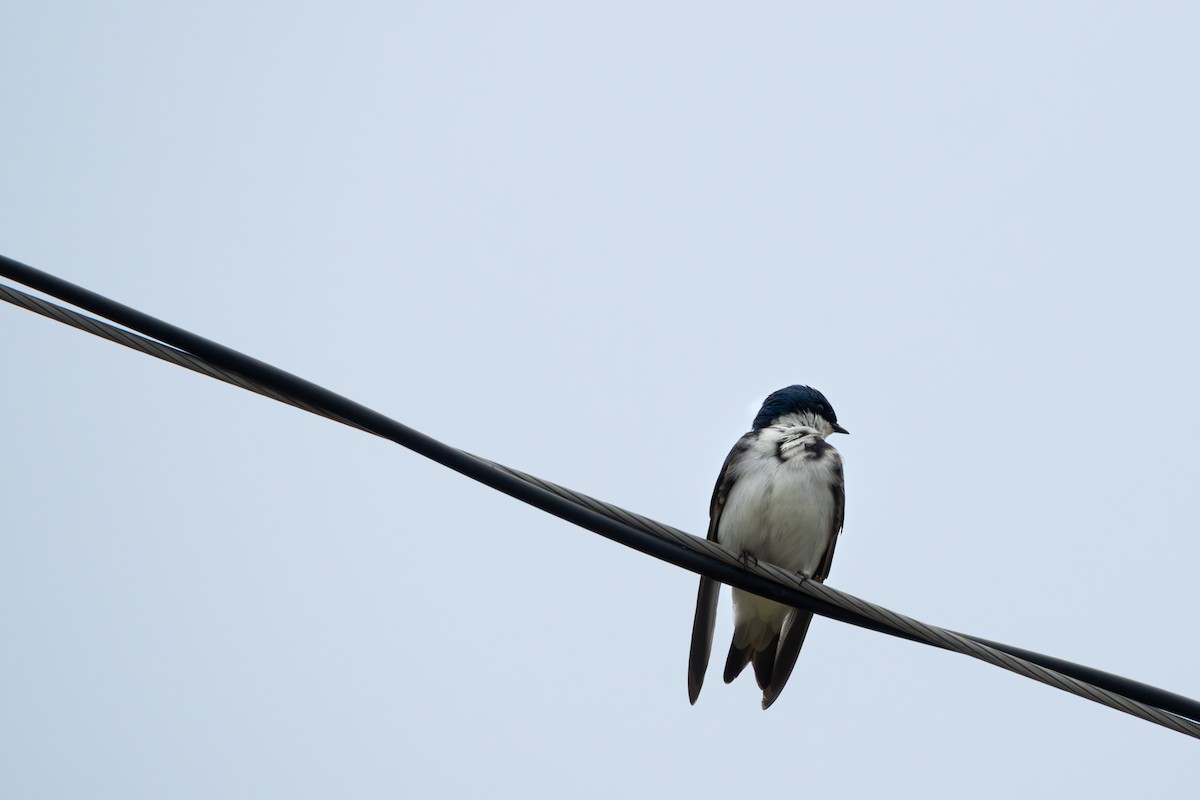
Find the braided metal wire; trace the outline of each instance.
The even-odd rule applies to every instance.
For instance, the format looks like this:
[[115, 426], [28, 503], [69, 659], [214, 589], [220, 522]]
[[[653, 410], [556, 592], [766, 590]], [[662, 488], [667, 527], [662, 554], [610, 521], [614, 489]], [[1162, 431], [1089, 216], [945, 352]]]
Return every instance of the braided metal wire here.
[[[1200, 723], [1171, 713], [991, 647], [962, 634], [924, 623], [764, 562], [746, 562], [740, 555], [720, 545], [600, 500], [478, 456], [464, 453], [472, 459], [625, 525], [644, 532], [673, 545], [755, 575], [855, 615], [865, 617], [908, 638], [965, 655], [1195, 738], [1200, 738]], [[327, 410], [262, 385], [187, 352], [0, 284], [0, 299], [39, 314], [154, 357], [368, 433], [380, 434]]]
[[1200, 724], [1016, 657], [979, 643], [961, 634], [916, 620], [831, 587], [761, 561], [748, 563], [737, 553], [721, 545], [596, 499], [493, 462], [488, 462], [499, 468], [614, 518], [658, 536], [667, 538], [682, 547], [705, 554], [851, 612], [860, 614], [927, 644], [966, 655], [1056, 688], [1113, 708], [1196, 738], [1200, 738]]

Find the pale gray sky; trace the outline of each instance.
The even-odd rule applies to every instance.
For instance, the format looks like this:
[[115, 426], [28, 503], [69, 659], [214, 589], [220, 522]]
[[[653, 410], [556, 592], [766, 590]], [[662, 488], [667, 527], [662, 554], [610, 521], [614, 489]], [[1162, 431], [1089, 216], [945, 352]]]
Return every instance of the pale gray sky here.
[[[10, 4], [1, 11], [0, 83], [7, 120], [0, 134], [0, 251], [307, 377], [449, 442], [701, 534], [719, 464], [768, 391], [798, 381], [821, 388], [853, 435], [837, 441], [846, 462], [848, 510], [831, 584], [924, 620], [1066, 657], [1198, 697], [1196, 479], [1200, 181], [1200, 12], [1187, 3], [800, 4], [797, 3]], [[1159, 796], [1195, 789], [1197, 742], [966, 659], [818, 619], [785, 694], [764, 714], [750, 677], [725, 687], [715, 666], [697, 706], [689, 707], [684, 680], [696, 577], [575, 529], [379, 440], [252, 396], [6, 306], [1, 308], [4, 521], [0, 537], [0, 796], [30, 798], [616, 796]], [[723, 607], [716, 641], [723, 652], [731, 624]]]

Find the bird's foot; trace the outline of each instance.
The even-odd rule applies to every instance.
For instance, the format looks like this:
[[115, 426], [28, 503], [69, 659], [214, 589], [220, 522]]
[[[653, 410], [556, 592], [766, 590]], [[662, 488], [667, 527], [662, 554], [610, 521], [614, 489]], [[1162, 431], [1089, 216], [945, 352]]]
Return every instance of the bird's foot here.
[[758, 563], [758, 558], [748, 551], [742, 551], [742, 552], [738, 559], [739, 563], [744, 566], [753, 566], [757, 567]]

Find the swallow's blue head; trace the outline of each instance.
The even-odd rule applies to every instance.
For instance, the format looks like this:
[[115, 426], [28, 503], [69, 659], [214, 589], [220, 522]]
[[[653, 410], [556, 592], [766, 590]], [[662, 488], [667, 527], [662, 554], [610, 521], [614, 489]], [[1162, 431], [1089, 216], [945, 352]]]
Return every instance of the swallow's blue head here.
[[793, 415], [803, 418], [820, 417], [827, 425], [829, 432], [849, 433], [838, 424], [836, 414], [831, 405], [822, 393], [815, 389], [802, 385], [792, 385], [776, 391], [769, 395], [764, 402], [753, 423], [753, 430], [760, 430], [771, 425], [784, 416]]

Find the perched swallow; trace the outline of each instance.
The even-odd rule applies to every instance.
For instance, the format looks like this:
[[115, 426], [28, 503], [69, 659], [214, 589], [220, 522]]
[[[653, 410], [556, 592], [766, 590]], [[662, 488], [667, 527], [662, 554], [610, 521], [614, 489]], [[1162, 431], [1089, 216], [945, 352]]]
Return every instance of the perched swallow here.
[[[768, 395], [748, 432], [737, 441], [721, 469], [710, 505], [709, 538], [753, 560], [767, 562], [820, 582], [827, 578], [844, 515], [844, 478], [840, 455], [825, 439], [832, 433], [847, 433], [827, 400], [818, 390], [795, 384]], [[792, 671], [811, 622], [812, 614], [733, 588], [734, 632], [724, 671], [724, 682], [730, 683], [751, 663], [759, 686], [763, 691], [762, 706], [765, 710], [778, 698]], [[700, 581], [691, 643], [688, 678], [689, 698], [694, 705], [701, 690], [711, 651], [720, 583], [704, 576]]]

